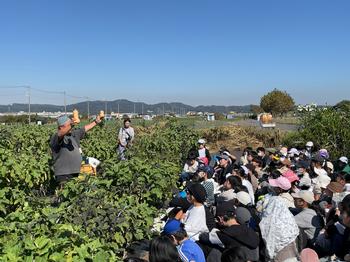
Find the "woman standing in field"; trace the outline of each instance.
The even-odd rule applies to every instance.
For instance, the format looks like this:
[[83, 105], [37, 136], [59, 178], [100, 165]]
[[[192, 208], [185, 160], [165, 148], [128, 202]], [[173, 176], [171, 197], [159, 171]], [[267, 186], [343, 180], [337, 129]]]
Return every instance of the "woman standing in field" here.
[[120, 160], [126, 160], [125, 156], [125, 152], [127, 148], [131, 146], [135, 136], [134, 129], [130, 126], [131, 122], [132, 121], [128, 118], [124, 119], [124, 126], [120, 128], [118, 135], [118, 153]]

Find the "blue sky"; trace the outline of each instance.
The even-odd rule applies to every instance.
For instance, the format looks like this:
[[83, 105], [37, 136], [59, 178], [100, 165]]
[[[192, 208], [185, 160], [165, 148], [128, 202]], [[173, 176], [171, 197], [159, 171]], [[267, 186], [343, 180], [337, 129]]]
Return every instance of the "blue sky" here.
[[[206, 104], [229, 105], [240, 105], [258, 103], [263, 94], [275, 88], [285, 90], [293, 96], [298, 104], [311, 102], [333, 104], [342, 99], [350, 99], [350, 1], [298, 0], [266, 0], [246, 1], [225, 0], [219, 1], [195, 0], [137, 0], [98, 0], [35, 1], [1, 0], [0, 8], [0, 86], [25, 85], [52, 91], [66, 91], [71, 94], [99, 99], [116, 99], [123, 98], [150, 103], [178, 101], [194, 105]], [[25, 101], [24, 90], [16, 90], [0, 89], [0, 104]], [[33, 92], [32, 97], [33, 102], [63, 103], [62, 95]], [[79, 99], [68, 98], [68, 102], [75, 102]]]

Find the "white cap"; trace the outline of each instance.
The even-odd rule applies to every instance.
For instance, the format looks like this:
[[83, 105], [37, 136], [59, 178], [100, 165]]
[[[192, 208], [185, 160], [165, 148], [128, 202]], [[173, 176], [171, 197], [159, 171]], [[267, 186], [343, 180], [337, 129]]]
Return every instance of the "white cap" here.
[[343, 156], [339, 158], [339, 161], [344, 162], [342, 163], [348, 164], [348, 158], [344, 156]]
[[247, 176], [249, 173], [249, 169], [245, 166], [241, 166]]
[[308, 177], [302, 177], [299, 182], [299, 186], [302, 187], [302, 186], [311, 187], [312, 183], [311, 179]]
[[314, 145], [312, 141], [308, 141], [306, 144], [306, 147], [313, 147]]
[[231, 173], [227, 173], [225, 176], [226, 179], [231, 176], [233, 176], [233, 174]]
[[334, 170], [334, 166], [332, 162], [328, 161], [327, 160], [326, 164], [328, 168], [332, 170], [333, 173]]
[[323, 189], [327, 188], [328, 184], [331, 182], [331, 178], [329, 176], [325, 175], [319, 175], [317, 178], [317, 185], [321, 188], [325, 188]]
[[231, 154], [227, 151], [222, 152], [223, 155], [231, 156]]
[[284, 156], [287, 156], [288, 151], [287, 147], [283, 147], [280, 149], [280, 153]]
[[298, 155], [301, 153], [295, 148], [291, 148], [288, 153], [291, 155]]
[[198, 142], [198, 144], [205, 144], [207, 142], [203, 139], [199, 139]]
[[313, 192], [306, 190], [302, 190], [297, 193], [292, 193], [292, 195], [294, 198], [298, 198], [302, 199], [306, 202], [310, 204], [312, 204], [312, 203], [315, 199], [314, 200], [314, 196]]
[[236, 198], [240, 203], [244, 205], [249, 205], [247, 204], [251, 203], [251, 199], [249, 194], [248, 193], [244, 191], [241, 191], [236, 194]]

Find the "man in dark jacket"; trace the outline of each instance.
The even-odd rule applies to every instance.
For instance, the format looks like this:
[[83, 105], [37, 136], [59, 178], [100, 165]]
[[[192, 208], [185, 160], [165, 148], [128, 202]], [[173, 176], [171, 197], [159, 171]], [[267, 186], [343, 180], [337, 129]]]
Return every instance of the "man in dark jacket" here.
[[251, 229], [246, 226], [245, 223], [251, 217], [249, 211], [243, 208], [238, 210], [234, 208], [232, 201], [227, 201], [217, 206], [216, 216], [221, 229], [214, 229], [210, 232], [201, 234], [199, 239], [202, 244], [206, 244], [217, 248], [223, 251], [227, 249], [237, 248], [241, 248], [244, 252], [246, 260], [252, 261], [256, 261], [259, 259], [258, 254], [259, 238], [257, 234]]
[[350, 261], [350, 195], [347, 195], [343, 200], [341, 203], [342, 210], [341, 213], [342, 221], [344, 225], [346, 228], [344, 232], [344, 236], [341, 247], [340, 247], [336, 253], [337, 257], [341, 260]]

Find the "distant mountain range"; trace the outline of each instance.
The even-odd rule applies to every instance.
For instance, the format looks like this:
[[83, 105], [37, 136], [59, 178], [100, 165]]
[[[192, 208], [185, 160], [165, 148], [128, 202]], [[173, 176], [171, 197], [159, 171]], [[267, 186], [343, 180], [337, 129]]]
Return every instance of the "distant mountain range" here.
[[[189, 111], [204, 112], [210, 112], [227, 113], [232, 111], [240, 113], [248, 113], [251, 109], [251, 105], [239, 106], [218, 106], [212, 105], [208, 106], [202, 105], [195, 107], [181, 103], [173, 102], [175, 103], [166, 103], [148, 104], [141, 102], [134, 102], [123, 99], [110, 101], [89, 101], [89, 106], [90, 114], [95, 114], [101, 110], [105, 110], [107, 103], [107, 112], [134, 113], [145, 113], [143, 114], [151, 113], [155, 114], [170, 113], [183, 114]], [[53, 112], [64, 111], [64, 106], [60, 106], [47, 104], [31, 104], [31, 112]], [[28, 111], [28, 104], [15, 103], [10, 105], [0, 105], [0, 113], [13, 112]], [[86, 114], [88, 109], [88, 102], [81, 102], [79, 103], [67, 105], [67, 111], [71, 111], [76, 108], [81, 114]]]

